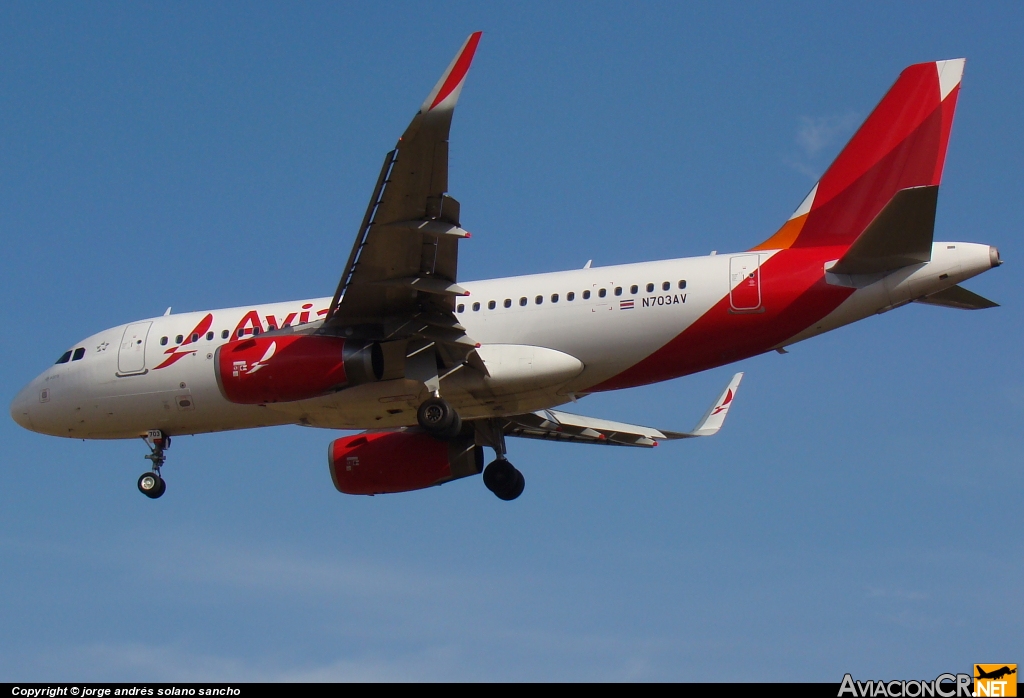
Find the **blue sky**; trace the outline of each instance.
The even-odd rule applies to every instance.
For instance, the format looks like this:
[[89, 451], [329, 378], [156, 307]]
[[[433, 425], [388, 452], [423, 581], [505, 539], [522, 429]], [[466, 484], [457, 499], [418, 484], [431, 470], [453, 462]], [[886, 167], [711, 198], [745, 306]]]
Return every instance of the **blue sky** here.
[[[0, 7], [0, 394], [9, 398], [69, 346], [100, 329], [163, 313], [331, 295], [383, 158], [468, 33], [485, 32], [453, 123], [450, 183], [472, 237], [460, 247], [460, 278], [471, 279], [701, 254], [745, 249], [774, 233], [906, 64], [966, 56], [968, 60], [939, 203], [936, 238], [995, 244], [1008, 264], [965, 285], [1004, 305], [973, 313], [913, 305], [738, 366], [748, 376], [720, 435], [643, 451], [513, 441], [509, 456], [527, 477], [526, 493], [512, 505], [499, 502], [475, 478], [405, 495], [356, 499], [333, 491], [323, 455], [333, 433], [292, 427], [175, 439], [166, 470], [168, 494], [152, 503], [134, 489], [145, 464], [142, 443], [67, 441], [36, 435], [0, 419], [0, 680], [377, 679], [526, 680], [840, 680], [848, 670], [858, 678], [929, 678], [979, 662], [1022, 662], [1022, 528], [1019, 513], [1024, 406], [1020, 285], [1024, 135], [1024, 9], [1012, 3], [706, 3], [378, 3], [354, 6], [327, 3], [5, 4]], [[663, 384], [588, 398], [577, 407], [587, 414], [672, 428], [689, 428], [737, 366]]]

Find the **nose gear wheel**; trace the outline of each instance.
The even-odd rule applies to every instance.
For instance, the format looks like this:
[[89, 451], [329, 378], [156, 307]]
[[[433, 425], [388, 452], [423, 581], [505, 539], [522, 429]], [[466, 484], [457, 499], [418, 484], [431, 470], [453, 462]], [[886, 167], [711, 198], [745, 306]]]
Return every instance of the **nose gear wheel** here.
[[166, 482], [159, 473], [166, 460], [165, 450], [170, 447], [171, 438], [160, 430], [150, 430], [147, 435], [142, 437], [151, 452], [143, 457], [152, 463], [152, 471], [145, 473], [139, 477], [137, 484], [139, 491], [146, 496], [152, 499], [160, 498], [166, 490]]
[[148, 472], [139, 477], [138, 484], [138, 489], [146, 496], [152, 499], [156, 499], [163, 495], [166, 489], [166, 483], [161, 476], [154, 472]]

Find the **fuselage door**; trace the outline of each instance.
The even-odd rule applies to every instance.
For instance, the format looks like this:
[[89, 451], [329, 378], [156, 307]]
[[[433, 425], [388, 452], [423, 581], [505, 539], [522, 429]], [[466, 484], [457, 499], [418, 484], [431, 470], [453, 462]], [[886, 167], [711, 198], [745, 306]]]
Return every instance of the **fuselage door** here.
[[732, 309], [738, 311], [751, 311], [758, 310], [761, 305], [761, 294], [759, 268], [759, 254], [733, 256], [730, 259], [730, 300]]
[[145, 359], [146, 342], [149, 330], [152, 322], [148, 321], [129, 325], [125, 330], [119, 349], [118, 358], [118, 375], [130, 375], [146, 372]]

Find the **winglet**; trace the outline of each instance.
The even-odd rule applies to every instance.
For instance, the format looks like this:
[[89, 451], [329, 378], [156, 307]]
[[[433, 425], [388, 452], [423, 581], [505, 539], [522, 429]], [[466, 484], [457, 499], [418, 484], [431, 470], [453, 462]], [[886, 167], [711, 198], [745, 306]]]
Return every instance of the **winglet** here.
[[693, 436], [708, 436], [716, 434], [722, 426], [733, 401], [744, 374], [741, 372], [734, 375], [726, 388], [700, 421], [688, 435]]
[[451, 110], [455, 107], [479, 42], [482, 32], [478, 31], [471, 34], [467, 39], [440, 79], [429, 94], [420, 109], [420, 113], [435, 111]]

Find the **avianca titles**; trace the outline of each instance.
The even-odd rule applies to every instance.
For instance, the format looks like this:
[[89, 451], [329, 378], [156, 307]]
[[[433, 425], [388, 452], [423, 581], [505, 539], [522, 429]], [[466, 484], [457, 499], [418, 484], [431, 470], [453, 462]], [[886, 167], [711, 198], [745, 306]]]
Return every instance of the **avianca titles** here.
[[[481, 35], [469, 36], [394, 147], [386, 156], [339, 284], [333, 296], [267, 305], [165, 315], [110, 328], [77, 342], [19, 393], [10, 407], [14, 421], [38, 433], [81, 439], [146, 439], [151, 467], [137, 482], [143, 494], [156, 499], [167, 489], [161, 473], [172, 436], [285, 424], [363, 431], [337, 439], [328, 448], [329, 471], [336, 489], [349, 494], [381, 494], [419, 489], [482, 473], [485, 486], [504, 501], [523, 493], [524, 475], [506, 459], [508, 436], [609, 445], [651, 447], [662, 441], [711, 435], [720, 430], [743, 376], [737, 373], [691, 432], [676, 432], [582, 416], [554, 409], [590, 394], [669, 380], [775, 350], [912, 301], [969, 310], [996, 306], [958, 284], [1002, 263], [996, 248], [981, 243], [933, 241], [937, 196], [965, 60], [961, 59], [921, 63], [907, 67], [796, 210], [774, 235], [743, 252], [459, 283], [457, 272], [458, 245], [469, 233], [460, 226], [460, 203], [448, 193], [448, 141], [451, 119]], [[484, 469], [484, 447], [494, 450], [495, 459]]]

